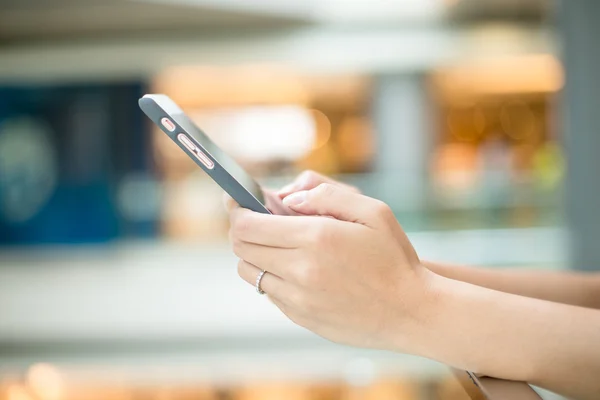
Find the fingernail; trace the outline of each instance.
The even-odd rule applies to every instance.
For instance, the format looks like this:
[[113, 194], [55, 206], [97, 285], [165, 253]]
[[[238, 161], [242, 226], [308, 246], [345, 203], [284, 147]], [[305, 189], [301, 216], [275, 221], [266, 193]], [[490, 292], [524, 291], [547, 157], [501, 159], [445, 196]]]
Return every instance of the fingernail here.
[[287, 206], [297, 206], [304, 202], [306, 199], [307, 195], [307, 191], [302, 191], [291, 194], [283, 199], [283, 204]]

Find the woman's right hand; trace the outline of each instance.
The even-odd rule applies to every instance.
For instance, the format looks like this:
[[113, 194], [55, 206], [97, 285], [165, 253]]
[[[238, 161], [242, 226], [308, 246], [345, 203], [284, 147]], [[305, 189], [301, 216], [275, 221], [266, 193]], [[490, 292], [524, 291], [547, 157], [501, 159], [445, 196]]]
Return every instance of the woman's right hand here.
[[293, 182], [285, 186], [277, 192], [278, 197], [282, 199], [295, 192], [314, 189], [321, 184], [325, 183], [341, 187], [359, 194], [360, 192], [356, 187], [342, 183], [318, 173], [310, 170], [306, 170], [297, 176]]

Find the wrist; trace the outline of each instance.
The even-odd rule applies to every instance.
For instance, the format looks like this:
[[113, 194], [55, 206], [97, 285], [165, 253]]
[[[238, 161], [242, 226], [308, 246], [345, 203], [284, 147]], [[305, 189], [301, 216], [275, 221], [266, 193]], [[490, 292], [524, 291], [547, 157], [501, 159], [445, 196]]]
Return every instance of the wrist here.
[[420, 264], [411, 271], [410, 278], [403, 279], [394, 302], [400, 305], [395, 313], [396, 319], [390, 341], [391, 350], [423, 356], [429, 356], [426, 352], [428, 344], [426, 339], [433, 328], [432, 324], [440, 306], [440, 301], [447, 279], [435, 273]]
[[[520, 336], [512, 337], [501, 328], [514, 324], [512, 309], [518, 309], [515, 300], [521, 299], [517, 296], [499, 292], [442, 276], [434, 273], [426, 268], [422, 268], [419, 303], [414, 305], [409, 319], [405, 319], [404, 330], [394, 343], [394, 350], [429, 358], [455, 367], [491, 376], [514, 380], [528, 380], [535, 375], [534, 357], [523, 357], [524, 352], [514, 353], [514, 347], [527, 348], [523, 345], [514, 345], [509, 342], [520, 340]], [[493, 350], [489, 347], [491, 343], [495, 344]], [[539, 314], [537, 309], [533, 314]], [[508, 305], [515, 302], [515, 306]]]

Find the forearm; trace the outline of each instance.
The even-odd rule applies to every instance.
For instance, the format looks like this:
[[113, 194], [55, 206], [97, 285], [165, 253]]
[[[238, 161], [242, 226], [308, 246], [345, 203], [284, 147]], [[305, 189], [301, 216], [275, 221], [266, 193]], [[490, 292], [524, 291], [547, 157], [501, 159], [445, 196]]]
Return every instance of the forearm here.
[[525, 381], [565, 395], [580, 398], [596, 398], [600, 390], [600, 311], [539, 300], [500, 292], [430, 274], [427, 294], [417, 314], [414, 325], [404, 343], [399, 344], [399, 348], [406, 346], [414, 353], [434, 359], [456, 367], [498, 378]]
[[495, 269], [442, 264], [430, 262], [424, 262], [425, 266], [436, 274], [449, 278], [504, 292], [567, 304], [600, 309], [600, 273], [579, 273], [571, 271], [546, 271], [519, 269]]

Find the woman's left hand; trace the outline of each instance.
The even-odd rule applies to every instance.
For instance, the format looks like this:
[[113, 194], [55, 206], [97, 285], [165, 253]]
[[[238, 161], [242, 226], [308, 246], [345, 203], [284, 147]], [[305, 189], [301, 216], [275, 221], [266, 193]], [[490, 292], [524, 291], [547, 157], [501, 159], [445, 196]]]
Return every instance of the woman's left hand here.
[[232, 199], [228, 201], [231, 225], [230, 236], [235, 254], [241, 259], [238, 265], [239, 276], [253, 286], [261, 270], [267, 271], [262, 280], [261, 287], [277, 306], [294, 322], [332, 341], [364, 347], [407, 350], [404, 335], [414, 323], [427, 288], [428, 271], [422, 267], [415, 251], [388, 206], [382, 202], [335, 185], [322, 184], [312, 190], [296, 192], [286, 197], [283, 203], [301, 216], [266, 215], [240, 208]]

